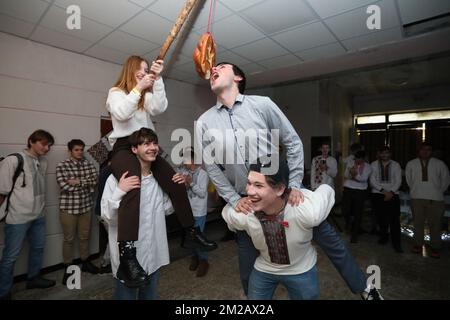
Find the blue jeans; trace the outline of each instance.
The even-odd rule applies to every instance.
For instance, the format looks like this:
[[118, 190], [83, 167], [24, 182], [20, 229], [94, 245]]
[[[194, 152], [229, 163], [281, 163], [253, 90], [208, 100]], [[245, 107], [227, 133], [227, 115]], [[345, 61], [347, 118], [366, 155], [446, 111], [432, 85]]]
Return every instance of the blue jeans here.
[[[339, 235], [331, 225], [325, 220], [318, 226], [313, 228], [313, 239], [322, 249], [331, 261], [352, 292], [356, 294], [361, 293], [366, 289], [366, 276], [362, 271]], [[257, 252], [250, 238], [245, 231], [238, 231], [236, 239], [238, 243], [240, 276], [242, 285], [246, 296], [248, 292], [248, 282], [257, 256]]]
[[258, 252], [254, 246], [252, 241], [249, 235], [244, 231], [236, 231], [236, 241], [238, 246], [239, 264], [240, 277], [243, 289], [245, 294], [248, 295], [249, 278], [252, 272], [255, 261], [258, 255]]
[[271, 300], [279, 283], [285, 286], [291, 300], [314, 300], [319, 298], [319, 285], [316, 265], [308, 271], [300, 274], [292, 275], [279, 275], [262, 272], [255, 269], [251, 273], [249, 285], [248, 299], [253, 300]]
[[157, 289], [157, 285], [159, 280], [160, 274], [160, 268], [150, 275], [151, 278], [149, 283], [143, 287], [137, 288], [130, 288], [126, 286], [117, 279], [115, 279], [116, 283], [116, 288], [114, 294], [114, 300], [158, 300]]
[[13, 283], [13, 275], [14, 265], [20, 253], [24, 239], [27, 237], [29, 246], [28, 263], [28, 272], [27, 277], [30, 279], [38, 275], [42, 267], [43, 255], [45, 244], [45, 217], [40, 218], [24, 224], [5, 224], [4, 232], [5, 244], [0, 264], [0, 296], [3, 296], [9, 293]]
[[[202, 232], [204, 232], [206, 220], [206, 215], [202, 216], [200, 216], [198, 217], [194, 216], [194, 227], [199, 227]], [[204, 251], [197, 249], [193, 249], [193, 255], [198, 257], [199, 260], [208, 260], [208, 253], [205, 251]]]
[[340, 236], [330, 224], [325, 220], [318, 226], [313, 228], [313, 239], [322, 249], [331, 261], [352, 292], [356, 294], [362, 293], [367, 288], [366, 279], [366, 275], [365, 275], [348, 249]]

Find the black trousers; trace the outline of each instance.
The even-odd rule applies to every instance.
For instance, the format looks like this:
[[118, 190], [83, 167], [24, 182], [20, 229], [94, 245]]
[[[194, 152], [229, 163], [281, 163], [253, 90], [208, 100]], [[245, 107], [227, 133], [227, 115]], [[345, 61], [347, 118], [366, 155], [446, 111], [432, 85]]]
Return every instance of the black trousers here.
[[396, 247], [400, 246], [401, 238], [400, 215], [400, 201], [398, 195], [394, 195], [390, 201], [384, 201], [384, 194], [372, 193], [372, 201], [377, 218], [380, 228], [380, 240], [387, 240], [390, 232], [392, 245]]
[[[161, 157], [157, 155], [157, 159], [152, 163], [151, 168], [153, 174], [160, 187], [171, 199], [178, 220], [183, 228], [191, 227], [194, 223], [192, 211], [184, 184], [177, 184], [171, 181], [175, 172], [169, 163]], [[140, 197], [140, 189], [133, 189], [122, 198], [118, 212], [118, 241], [134, 241], [138, 240], [139, 226]], [[135, 176], [141, 177], [141, 169], [139, 161], [136, 156], [131, 150], [131, 146], [128, 141], [128, 136], [117, 140], [113, 148], [113, 154], [111, 164], [112, 172], [117, 180], [119, 181], [124, 172], [129, 171], [128, 176]]]
[[[344, 187], [343, 193], [342, 206], [342, 211], [345, 218], [346, 226], [351, 226], [351, 232], [352, 238], [356, 240], [360, 229], [360, 225], [362, 216], [364, 209], [364, 203], [366, 199], [367, 195], [367, 191], [365, 190], [353, 189]], [[353, 221], [351, 220], [353, 216]]]

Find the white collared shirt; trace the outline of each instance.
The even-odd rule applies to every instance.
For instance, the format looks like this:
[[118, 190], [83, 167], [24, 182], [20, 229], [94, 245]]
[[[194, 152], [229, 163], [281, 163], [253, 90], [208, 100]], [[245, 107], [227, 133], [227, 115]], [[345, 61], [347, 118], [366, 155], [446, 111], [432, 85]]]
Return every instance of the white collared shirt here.
[[[325, 184], [329, 185], [334, 188], [334, 178], [336, 177], [338, 169], [337, 168], [337, 160], [333, 157], [329, 156], [325, 158], [321, 155], [320, 155], [313, 158], [311, 166], [311, 189], [316, 190], [321, 184]], [[328, 168], [326, 171], [320, 171], [319, 167], [322, 160], [325, 160]], [[319, 178], [316, 173], [317, 169], [319, 173]], [[317, 177], [321, 180], [321, 182], [317, 181]]]
[[308, 271], [316, 264], [317, 258], [317, 253], [311, 242], [313, 235], [313, 227], [317, 226], [326, 219], [335, 202], [335, 192], [329, 185], [321, 185], [315, 192], [305, 189], [301, 189], [304, 196], [304, 201], [295, 207], [287, 204], [284, 210], [285, 232], [290, 264], [278, 264], [271, 262], [269, 251], [264, 233], [260, 221], [253, 213], [245, 214], [236, 212], [229, 203], [223, 208], [222, 215], [230, 230], [245, 230], [250, 236], [255, 247], [260, 253], [255, 262], [254, 268], [259, 271], [279, 275], [291, 275], [300, 274]]
[[371, 173], [372, 169], [369, 163], [365, 162], [363, 167], [361, 166], [359, 167], [358, 174], [353, 179], [350, 173], [350, 169], [355, 165], [355, 160], [348, 160], [344, 175], [345, 180], [343, 186], [351, 189], [364, 190], [368, 189], [368, 180]]
[[[140, 215], [139, 218], [139, 232], [138, 241], [135, 241], [135, 246], [137, 251], [136, 256], [140, 264], [145, 271], [150, 274], [158, 270], [161, 266], [169, 264], [169, 254], [165, 216], [171, 214], [173, 210], [172, 204], [169, 198], [157, 183], [153, 175], [141, 177]], [[105, 186], [101, 202], [101, 216], [105, 219], [108, 224], [108, 232], [111, 260], [111, 264], [113, 273], [115, 276], [119, 265], [119, 254], [117, 240], [117, 227], [118, 209], [122, 198], [126, 193], [119, 188], [116, 178], [110, 174]]]
[[372, 188], [372, 193], [382, 193], [380, 190], [389, 191], [399, 195], [399, 189], [402, 182], [402, 178], [401, 167], [398, 162], [391, 160], [387, 163], [388, 167], [388, 176], [385, 181], [382, 181], [382, 176], [381, 172], [380, 161], [376, 160], [371, 163], [372, 170], [372, 174], [370, 176], [370, 184]]

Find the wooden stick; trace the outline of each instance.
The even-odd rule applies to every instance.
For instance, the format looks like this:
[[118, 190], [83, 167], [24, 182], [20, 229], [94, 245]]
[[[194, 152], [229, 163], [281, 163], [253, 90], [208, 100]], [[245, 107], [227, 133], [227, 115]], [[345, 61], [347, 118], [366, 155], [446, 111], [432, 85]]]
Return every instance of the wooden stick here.
[[187, 1], [184, 7], [178, 17], [169, 35], [166, 39], [162, 47], [156, 60], [160, 59], [164, 59], [165, 56], [170, 46], [178, 34], [180, 30], [192, 9], [196, 5], [199, 0], [187, 0]]

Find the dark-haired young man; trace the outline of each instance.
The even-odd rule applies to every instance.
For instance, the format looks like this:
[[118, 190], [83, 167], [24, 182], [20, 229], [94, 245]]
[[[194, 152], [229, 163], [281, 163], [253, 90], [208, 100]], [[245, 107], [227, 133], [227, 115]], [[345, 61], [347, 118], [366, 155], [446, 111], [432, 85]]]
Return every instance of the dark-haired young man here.
[[[162, 189], [152, 173], [153, 166], [159, 151], [158, 138], [155, 132], [148, 128], [142, 128], [130, 134], [129, 141], [133, 152], [136, 156], [140, 164], [141, 177], [125, 172], [118, 181], [113, 174], [109, 176], [104, 189], [101, 202], [101, 214], [107, 223], [113, 276], [117, 279], [114, 298], [120, 300], [152, 300], [157, 299], [157, 285], [161, 267], [169, 263], [169, 253], [166, 226], [165, 215], [173, 212], [172, 204], [167, 194]], [[118, 234], [118, 209], [123, 198], [128, 191], [140, 188], [139, 227], [138, 239], [133, 247], [126, 251], [116, 246]], [[121, 273], [127, 272], [121, 260], [129, 258], [125, 255], [134, 255], [146, 276], [133, 282], [125, 281]]]
[[[62, 226], [64, 238], [63, 245], [63, 262], [66, 268], [73, 263], [73, 243], [76, 235], [78, 232], [80, 257], [82, 262], [82, 271], [96, 274], [99, 270], [88, 260], [89, 256], [89, 237], [93, 205], [93, 195], [98, 176], [97, 171], [93, 164], [84, 158], [84, 151], [85, 143], [79, 139], [72, 139], [68, 144], [69, 158], [59, 163], [56, 169], [56, 179], [60, 187], [60, 221]], [[65, 286], [69, 274], [65, 271], [62, 282]]]
[[11, 299], [10, 290], [12, 286], [14, 265], [20, 253], [24, 239], [27, 238], [29, 246], [28, 260], [27, 289], [36, 288], [47, 288], [55, 285], [55, 281], [45, 279], [39, 275], [42, 266], [45, 243], [45, 217], [44, 213], [45, 201], [45, 176], [48, 162], [43, 158], [49, 151], [54, 142], [53, 136], [45, 130], [37, 130], [29, 136], [27, 143], [27, 149], [20, 153], [23, 160], [23, 170], [13, 185], [13, 176], [19, 164], [18, 158], [13, 156], [5, 157], [0, 167], [0, 205], [7, 201], [8, 195], [11, 191], [9, 199], [9, 207], [5, 221], [4, 234], [4, 246], [0, 266], [0, 300]]
[[402, 176], [401, 167], [399, 163], [391, 159], [391, 152], [389, 146], [384, 146], [379, 149], [379, 159], [371, 163], [372, 171], [370, 177], [371, 193], [372, 201], [380, 228], [380, 233], [379, 244], [387, 244], [390, 235], [393, 248], [398, 253], [402, 253], [401, 240], [400, 213], [399, 189], [402, 182]]
[[[203, 149], [203, 158], [208, 175], [222, 198], [237, 212], [247, 214], [254, 211], [254, 204], [251, 198], [247, 196], [246, 189], [250, 165], [261, 156], [278, 153], [279, 145], [283, 147], [290, 172], [287, 186], [290, 190], [286, 201], [292, 206], [298, 206], [303, 200], [301, 189], [304, 171], [303, 146], [299, 136], [288, 119], [273, 101], [268, 96], [244, 95], [246, 83], [245, 73], [237, 66], [223, 61], [211, 70], [210, 86], [217, 99], [217, 103], [199, 117], [196, 123], [196, 141]], [[362, 294], [366, 300], [381, 298], [374, 287], [372, 291], [366, 284], [366, 278], [340, 237], [326, 220], [313, 230], [314, 238], [331, 260], [353, 292]], [[258, 253], [246, 231], [237, 231], [236, 235], [239, 251], [240, 276], [245, 295], [247, 295], [249, 278]]]

